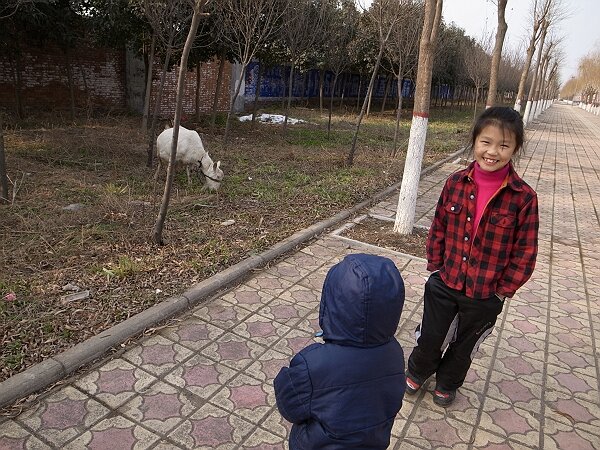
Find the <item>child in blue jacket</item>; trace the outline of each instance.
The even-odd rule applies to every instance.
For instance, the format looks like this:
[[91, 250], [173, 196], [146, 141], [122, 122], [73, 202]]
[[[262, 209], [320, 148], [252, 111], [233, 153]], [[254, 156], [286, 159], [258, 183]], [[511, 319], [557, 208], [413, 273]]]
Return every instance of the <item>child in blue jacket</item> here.
[[364, 254], [349, 255], [330, 269], [325, 280], [320, 303], [319, 321], [324, 342], [310, 345], [294, 356], [289, 367], [282, 368], [274, 382], [277, 405], [282, 416], [293, 424], [289, 439], [291, 450], [338, 449], [384, 450], [388, 447], [394, 419], [401, 407], [405, 389], [404, 352], [394, 336], [403, 306], [405, 293], [403, 280], [394, 263], [388, 258]]

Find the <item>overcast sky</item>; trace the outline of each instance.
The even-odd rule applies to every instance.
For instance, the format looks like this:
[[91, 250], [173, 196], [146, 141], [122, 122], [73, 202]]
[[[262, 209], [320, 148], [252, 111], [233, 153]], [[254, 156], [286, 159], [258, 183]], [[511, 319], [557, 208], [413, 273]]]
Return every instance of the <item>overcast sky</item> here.
[[[555, 32], [562, 40], [561, 46], [565, 55], [565, 59], [561, 66], [561, 81], [564, 82], [577, 73], [579, 59], [594, 49], [600, 50], [600, 0], [562, 0], [563, 5], [570, 15], [558, 24]], [[495, 33], [497, 22], [497, 7], [491, 0], [444, 0], [443, 16], [446, 23], [454, 22], [466, 31], [468, 35], [477, 38], [483, 34], [484, 30]], [[508, 26], [506, 45], [514, 48], [530, 37], [531, 20], [529, 12], [533, 0], [508, 0], [506, 12], [506, 19]]]

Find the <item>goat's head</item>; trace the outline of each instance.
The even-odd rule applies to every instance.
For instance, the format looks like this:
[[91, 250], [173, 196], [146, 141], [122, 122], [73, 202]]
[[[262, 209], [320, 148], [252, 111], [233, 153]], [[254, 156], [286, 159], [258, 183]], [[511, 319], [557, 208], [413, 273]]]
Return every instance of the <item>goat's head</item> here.
[[220, 188], [221, 182], [224, 176], [222, 169], [220, 169], [220, 160], [215, 163], [211, 164], [208, 168], [204, 168], [200, 167], [201, 172], [205, 178], [206, 187], [210, 190], [216, 191]]

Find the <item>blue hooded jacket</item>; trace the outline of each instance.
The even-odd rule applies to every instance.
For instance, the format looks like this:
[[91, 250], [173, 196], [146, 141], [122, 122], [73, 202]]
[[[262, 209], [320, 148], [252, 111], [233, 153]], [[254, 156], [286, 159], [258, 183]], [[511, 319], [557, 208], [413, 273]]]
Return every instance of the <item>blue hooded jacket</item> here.
[[311, 344], [293, 357], [289, 367], [282, 368], [274, 382], [277, 405], [281, 415], [293, 425], [290, 435], [290, 450], [337, 449], [385, 450], [388, 446], [394, 419], [401, 407], [405, 389], [404, 359], [403, 350], [394, 336], [403, 306], [405, 293], [403, 281], [397, 268], [391, 260], [375, 255], [355, 254], [348, 256], [330, 269], [325, 280], [321, 298], [319, 320], [325, 343]]

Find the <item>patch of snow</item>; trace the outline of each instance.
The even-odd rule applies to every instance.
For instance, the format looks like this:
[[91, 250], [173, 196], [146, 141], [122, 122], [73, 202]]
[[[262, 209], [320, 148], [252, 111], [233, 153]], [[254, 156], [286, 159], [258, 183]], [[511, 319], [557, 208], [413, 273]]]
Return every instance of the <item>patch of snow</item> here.
[[[256, 119], [261, 122], [266, 123], [282, 124], [285, 120], [285, 115], [261, 113], [263, 114], [258, 115]], [[300, 123], [306, 123], [306, 121], [299, 119], [292, 118], [288, 117], [288, 124], [294, 125]], [[239, 121], [243, 122], [252, 121], [252, 114], [244, 116], [238, 117]]]

